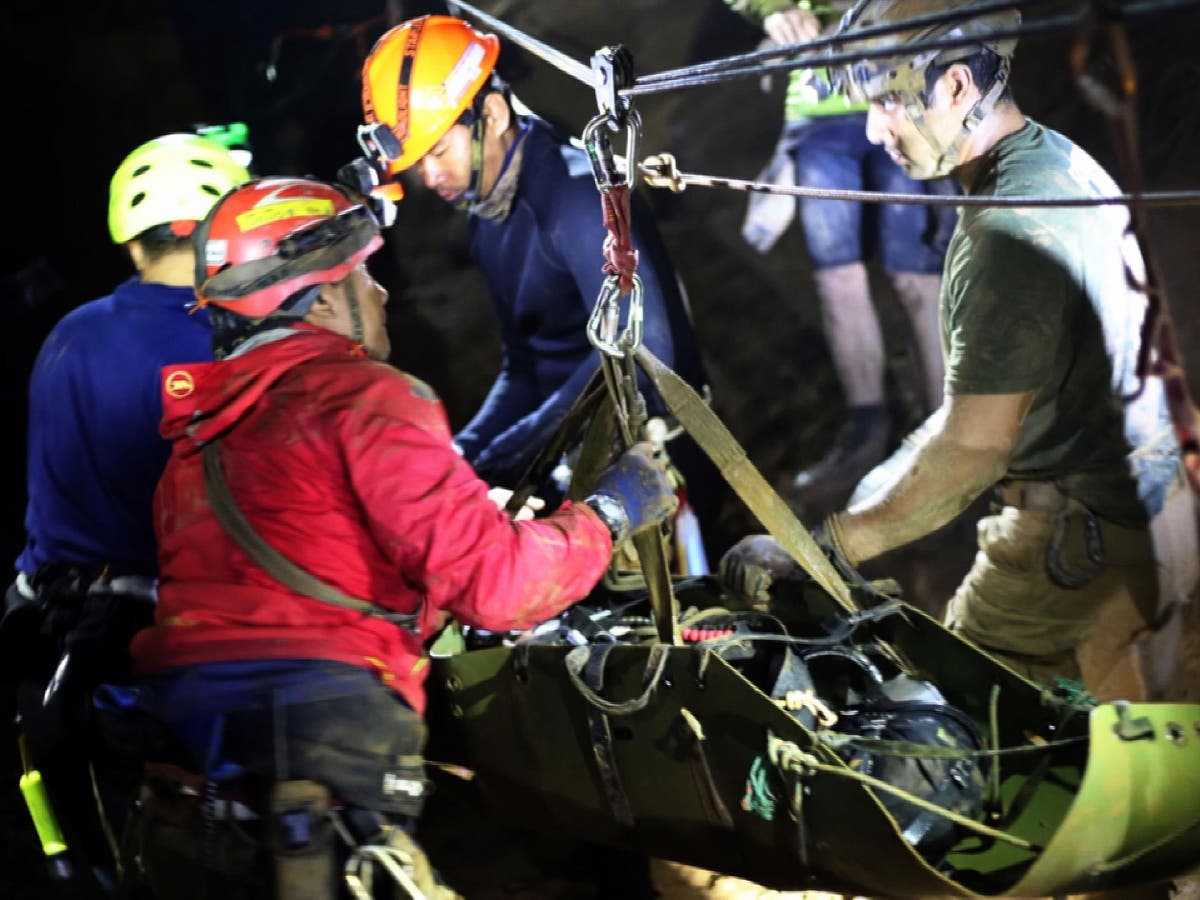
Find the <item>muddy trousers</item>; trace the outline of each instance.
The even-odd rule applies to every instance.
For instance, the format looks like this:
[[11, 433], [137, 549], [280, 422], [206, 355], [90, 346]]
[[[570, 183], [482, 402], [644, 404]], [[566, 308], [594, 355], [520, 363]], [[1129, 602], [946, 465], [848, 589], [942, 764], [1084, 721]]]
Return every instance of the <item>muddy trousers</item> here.
[[[1099, 697], [1112, 691], [1129, 699], [1142, 699], [1145, 692], [1137, 667], [1133, 643], [1138, 630], [1154, 619], [1160, 581], [1150, 529], [1125, 528], [1090, 515], [1076, 501], [1065, 501], [1061, 509], [1002, 507], [978, 523], [978, 551], [973, 565], [949, 603], [945, 624], [1030, 679], [1051, 686], [1056, 676], [1083, 682]], [[1087, 642], [1096, 652], [1091, 653], [1087, 672], [1081, 667], [1078, 649]]]

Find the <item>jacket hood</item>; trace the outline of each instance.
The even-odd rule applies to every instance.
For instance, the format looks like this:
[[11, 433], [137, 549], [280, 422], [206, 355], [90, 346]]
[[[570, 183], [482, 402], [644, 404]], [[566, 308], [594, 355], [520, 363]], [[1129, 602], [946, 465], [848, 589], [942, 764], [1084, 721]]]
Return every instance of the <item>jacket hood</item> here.
[[294, 332], [222, 361], [165, 366], [162, 371], [163, 411], [160, 434], [169, 441], [190, 440], [192, 445], [187, 452], [194, 452], [235, 425], [260, 399], [266, 391], [292, 369], [316, 357], [332, 353], [341, 359], [354, 354], [366, 359], [362, 348], [348, 339], [322, 328], [301, 323], [291, 327]]

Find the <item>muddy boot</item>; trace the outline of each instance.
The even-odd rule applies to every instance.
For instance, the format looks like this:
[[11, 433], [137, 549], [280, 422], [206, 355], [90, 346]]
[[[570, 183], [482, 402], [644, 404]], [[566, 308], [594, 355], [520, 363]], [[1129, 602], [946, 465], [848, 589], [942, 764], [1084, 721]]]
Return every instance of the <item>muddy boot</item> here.
[[807, 517], [822, 516], [841, 507], [861, 478], [873, 467], [883, 459], [889, 448], [890, 418], [884, 405], [851, 406], [846, 420], [826, 455], [812, 466], [797, 474], [792, 483], [795, 499], [802, 508], [802, 514]]

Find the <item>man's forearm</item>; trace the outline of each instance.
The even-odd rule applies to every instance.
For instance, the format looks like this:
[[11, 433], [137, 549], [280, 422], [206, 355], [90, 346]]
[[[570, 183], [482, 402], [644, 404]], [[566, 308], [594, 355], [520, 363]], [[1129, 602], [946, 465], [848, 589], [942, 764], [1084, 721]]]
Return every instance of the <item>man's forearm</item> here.
[[1005, 472], [1009, 454], [1000, 451], [968, 447], [943, 434], [932, 436], [912, 458], [903, 473], [890, 489], [870, 498], [860, 505], [831, 517], [832, 530], [840, 548], [854, 565], [909, 543], [942, 527], [965, 509], [983, 491], [1000, 479]]

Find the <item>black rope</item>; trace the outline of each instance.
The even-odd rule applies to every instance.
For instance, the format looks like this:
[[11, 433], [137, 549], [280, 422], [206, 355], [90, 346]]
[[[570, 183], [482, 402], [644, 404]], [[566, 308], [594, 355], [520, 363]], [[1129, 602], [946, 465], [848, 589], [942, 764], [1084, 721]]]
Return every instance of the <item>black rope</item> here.
[[[778, 48], [639, 77], [632, 86], [618, 91], [621, 96], [628, 97], [716, 83], [801, 68], [823, 67], [869, 59], [909, 56], [928, 50], [950, 49], [981, 44], [982, 37], [977, 35], [968, 37], [947, 37], [894, 44], [879, 48], [843, 51], [835, 53], [811, 52], [792, 59], [765, 64], [725, 68], [725, 63], [737, 63], [745, 57], [777, 59], [784, 50]], [[1009, 29], [1000, 29], [988, 32], [987, 40], [1071, 32], [1087, 21], [1091, 13], [1088, 5], [1080, 5], [1072, 12]], [[875, 26], [847, 35], [834, 35], [791, 46], [797, 50], [820, 50], [861, 41], [875, 35], [878, 29], [906, 30], [932, 17], [924, 16], [882, 26]], [[1196, 7], [1198, 0], [1147, 0], [1141, 3], [1120, 9], [1123, 16], [1134, 16], [1167, 12]], [[972, 17], [977, 17], [981, 8], [1009, 9], [1018, 4], [1004, 3], [972, 8]]]
[[[704, 75], [666, 79], [646, 85], [639, 79], [630, 87], [618, 92], [624, 96], [650, 94], [690, 87], [702, 86], [740, 78], [744, 78], [801, 68], [824, 67], [870, 59], [909, 56], [928, 50], [950, 49], [981, 44], [980, 36], [965, 37], [948, 37], [890, 45], [868, 50], [854, 50], [824, 54], [812, 54], [795, 59], [740, 68]], [[1036, 34], [1070, 33], [1087, 19], [1086, 9], [1081, 8], [1072, 13], [1014, 28], [993, 30], [988, 33], [988, 40], [1015, 38]]]
[[826, 35], [807, 41], [778, 46], [649, 74], [636, 78], [635, 85], [652, 84], [674, 78], [712, 73], [764, 60], [777, 59], [781, 56], [843, 45], [921, 27], [976, 18], [995, 12], [1052, 4], [1061, 4], [1063, 0], [1000, 0], [956, 10], [925, 14], [896, 22], [864, 27], [851, 35]]

